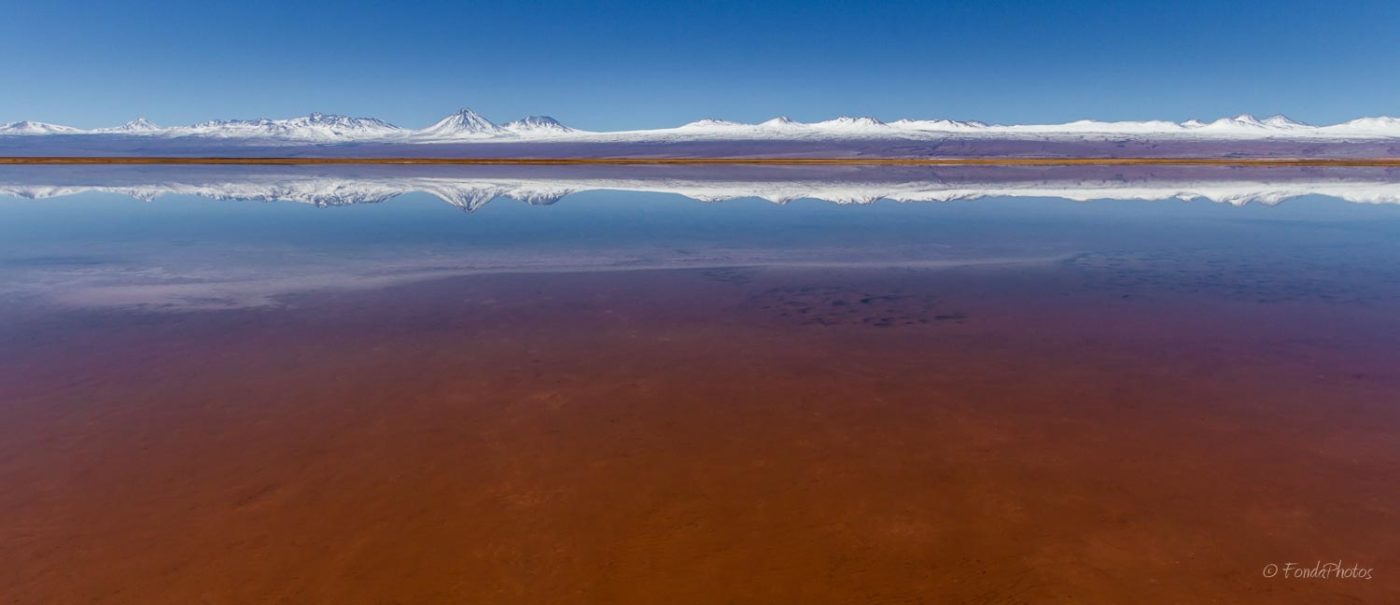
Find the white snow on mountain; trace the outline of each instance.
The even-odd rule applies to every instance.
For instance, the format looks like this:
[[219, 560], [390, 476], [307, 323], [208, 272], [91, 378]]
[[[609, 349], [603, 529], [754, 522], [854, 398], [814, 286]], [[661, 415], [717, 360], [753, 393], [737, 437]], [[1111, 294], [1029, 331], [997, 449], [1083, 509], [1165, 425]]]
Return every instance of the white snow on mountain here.
[[858, 131], [872, 129], [876, 130], [887, 127], [888, 125], [877, 119], [870, 117], [855, 117], [843, 116], [837, 118], [812, 124], [812, 126], [819, 129], [840, 130], [853, 130]]
[[935, 140], [947, 138], [1101, 140], [1136, 138], [1236, 140], [1281, 139], [1326, 139], [1330, 140], [1400, 138], [1400, 119], [1384, 117], [1360, 119], [1332, 126], [1311, 126], [1278, 115], [1261, 120], [1247, 114], [1208, 122], [1132, 121], [1111, 122], [1083, 120], [1059, 124], [1027, 125], [1003, 125], [947, 119], [881, 121], [873, 118], [845, 116], [823, 121], [804, 123], [780, 116], [754, 125], [716, 119], [706, 119], [667, 129], [580, 133], [572, 138], [609, 141], [785, 140]]
[[1317, 128], [1340, 138], [1351, 137], [1361, 138], [1366, 137], [1400, 137], [1400, 118], [1383, 116], [1362, 118], [1335, 125]]
[[298, 118], [209, 121], [189, 126], [160, 127], [142, 118], [118, 127], [87, 130], [33, 121], [0, 124], [0, 135], [81, 135], [178, 137], [324, 143], [364, 141], [418, 143], [516, 141], [520, 140], [547, 141], [647, 142], [729, 140], [934, 140], [949, 138], [1098, 140], [1135, 139], [1199, 139], [1206, 140], [1313, 139], [1336, 140], [1400, 138], [1400, 117], [1368, 117], [1328, 126], [1307, 125], [1278, 115], [1260, 120], [1248, 114], [1209, 121], [1116, 121], [1079, 120], [1060, 124], [1004, 125], [945, 119], [903, 119], [887, 123], [874, 118], [845, 116], [805, 124], [783, 116], [752, 124], [708, 118], [671, 128], [623, 131], [593, 132], [573, 129], [548, 116], [530, 116], [498, 125], [470, 109], [462, 109], [418, 131], [371, 118], [315, 113]]
[[489, 137], [500, 134], [503, 130], [498, 126], [470, 109], [465, 108], [444, 118], [430, 126], [414, 133], [418, 138], [435, 139], [452, 139]]
[[83, 131], [76, 128], [43, 122], [24, 120], [10, 123], [0, 123], [0, 135], [37, 135], [60, 134], [78, 133]]
[[502, 125], [501, 130], [524, 136], [555, 135], [572, 133], [577, 131], [562, 124], [554, 118], [547, 116], [528, 116], [521, 119], [513, 120]]
[[162, 132], [164, 129], [143, 117], [125, 123], [121, 126], [115, 127], [95, 129], [89, 132], [96, 133], [146, 134], [154, 134]]
[[377, 119], [317, 113], [312, 113], [307, 116], [288, 119], [225, 120], [205, 122], [186, 127], [175, 127], [154, 132], [176, 136], [198, 136], [224, 138], [261, 138], [311, 140], [378, 140], [395, 138], [403, 135], [405, 130]]
[[903, 119], [888, 123], [891, 127], [902, 130], [945, 132], [975, 132], [987, 128], [987, 124], [975, 121], [964, 121], [944, 119], [932, 120], [918, 120]]

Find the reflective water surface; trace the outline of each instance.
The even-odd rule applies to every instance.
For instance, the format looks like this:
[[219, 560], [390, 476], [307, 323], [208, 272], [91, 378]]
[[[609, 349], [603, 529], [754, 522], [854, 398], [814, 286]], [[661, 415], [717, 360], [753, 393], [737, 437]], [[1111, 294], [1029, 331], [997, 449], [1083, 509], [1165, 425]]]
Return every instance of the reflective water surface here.
[[[969, 602], [1395, 602], [1400, 492], [1400, 362], [1400, 177], [1385, 170], [1174, 168], [1133, 169], [445, 168], [0, 168], [0, 278], [0, 566], [0, 593], [24, 602]], [[1268, 564], [1335, 562], [1374, 570], [1372, 580], [1265, 578]]]

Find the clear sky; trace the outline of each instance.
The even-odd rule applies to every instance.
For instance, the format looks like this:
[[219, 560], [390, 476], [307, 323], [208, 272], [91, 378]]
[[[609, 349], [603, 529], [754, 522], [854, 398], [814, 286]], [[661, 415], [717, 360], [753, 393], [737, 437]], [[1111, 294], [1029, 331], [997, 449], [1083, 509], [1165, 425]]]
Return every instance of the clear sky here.
[[408, 127], [420, 127], [460, 107], [472, 107], [495, 121], [545, 113], [580, 128], [609, 129], [669, 126], [705, 117], [755, 122], [780, 114], [807, 121], [847, 114], [889, 119], [946, 117], [994, 122], [1057, 122], [1083, 118], [1180, 120], [1249, 113], [1328, 123], [1369, 115], [1400, 114], [1400, 2], [1335, 2], [1279, 0], [1264, 2], [1018, 2], [987, 0], [976, 2], [585, 2], [133, 1], [11, 0], [0, 11], [0, 121], [34, 119], [84, 127], [115, 125], [141, 115], [167, 126], [217, 118], [290, 117], [316, 111], [374, 116]]

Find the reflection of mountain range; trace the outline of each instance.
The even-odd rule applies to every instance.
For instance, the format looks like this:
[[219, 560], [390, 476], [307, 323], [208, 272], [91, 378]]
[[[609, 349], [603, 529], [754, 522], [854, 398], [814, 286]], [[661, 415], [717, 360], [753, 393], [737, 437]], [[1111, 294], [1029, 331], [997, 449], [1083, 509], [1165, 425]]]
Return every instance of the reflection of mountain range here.
[[324, 206], [375, 203], [413, 192], [426, 193], [469, 211], [501, 197], [539, 205], [550, 204], [574, 192], [599, 190], [671, 193], [706, 202], [755, 197], [782, 204], [797, 199], [817, 199], [843, 204], [868, 204], [882, 199], [903, 202], [931, 202], [997, 197], [1050, 197], [1081, 201], [1094, 199], [1181, 200], [1201, 199], [1237, 205], [1252, 203], [1274, 204], [1295, 196], [1322, 195], [1359, 203], [1400, 203], [1400, 169], [1232, 168], [1217, 167], [891, 168], [732, 167], [728, 168], [662, 167], [460, 167], [404, 166], [350, 167], [261, 167], [49, 166], [0, 168], [0, 194], [29, 198], [48, 198], [89, 192], [116, 193], [147, 201], [165, 195], [190, 195], [208, 198], [298, 202]]

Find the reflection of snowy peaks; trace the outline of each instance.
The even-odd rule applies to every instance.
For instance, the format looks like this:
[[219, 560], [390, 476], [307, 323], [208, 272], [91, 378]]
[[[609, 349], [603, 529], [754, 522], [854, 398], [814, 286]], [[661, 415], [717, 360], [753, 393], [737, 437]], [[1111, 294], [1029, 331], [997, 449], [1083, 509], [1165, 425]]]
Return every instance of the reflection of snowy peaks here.
[[224, 139], [308, 141], [318, 142], [367, 141], [410, 143], [542, 140], [621, 142], [731, 140], [858, 140], [862, 139], [933, 140], [950, 137], [996, 139], [1051, 139], [1090, 140], [1127, 137], [1155, 139], [1357, 139], [1400, 138], [1400, 118], [1382, 117], [1363, 118], [1328, 126], [1313, 126], [1278, 116], [1261, 119], [1245, 115], [1209, 121], [1126, 121], [1110, 122], [1087, 120], [1045, 125], [1002, 125], [943, 119], [882, 121], [869, 117], [844, 117], [805, 123], [781, 116], [753, 124], [713, 119], [700, 120], [672, 128], [606, 132], [579, 131], [546, 116], [531, 116], [498, 125], [469, 109], [462, 109], [420, 130], [406, 129], [375, 119], [316, 113], [297, 118], [208, 121], [190, 126], [160, 127], [141, 118], [120, 127], [85, 130], [39, 122], [28, 121], [0, 124], [0, 135], [70, 135], [188, 137]]
[[[884, 199], [902, 202], [934, 202], [996, 197], [1047, 197], [1083, 201], [1101, 199], [1166, 200], [1207, 200], [1235, 205], [1254, 203], [1272, 204], [1303, 195], [1325, 195], [1356, 203], [1400, 204], [1400, 181], [1320, 179], [1270, 183], [1242, 180], [1049, 180], [1006, 182], [958, 182], [936, 181], [862, 182], [841, 180], [773, 180], [755, 181], [658, 178], [462, 178], [423, 176], [368, 178], [297, 174], [293, 173], [200, 179], [181, 174], [180, 181], [123, 182], [119, 184], [43, 182], [19, 182], [43, 177], [22, 174], [12, 182], [0, 181], [0, 194], [31, 198], [46, 198], [89, 192], [117, 193], [148, 201], [164, 195], [191, 195], [214, 199], [289, 201], [325, 206], [378, 203], [412, 192], [427, 193], [462, 209], [475, 210], [500, 197], [538, 205], [549, 205], [574, 192], [600, 190], [669, 193], [707, 202], [756, 197], [780, 204], [799, 199], [816, 199], [842, 204], [867, 204]], [[61, 172], [48, 177], [62, 179]]]

